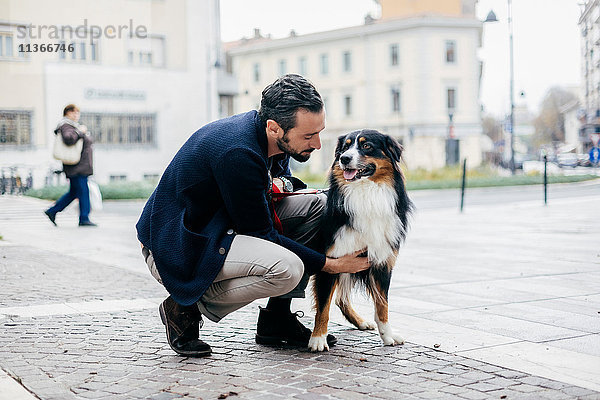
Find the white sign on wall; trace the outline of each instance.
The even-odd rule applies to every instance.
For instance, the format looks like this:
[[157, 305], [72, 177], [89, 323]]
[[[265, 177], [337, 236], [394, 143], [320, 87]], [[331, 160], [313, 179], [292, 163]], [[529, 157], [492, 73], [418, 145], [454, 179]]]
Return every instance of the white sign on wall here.
[[130, 90], [100, 89], [90, 88], [86, 88], [84, 91], [84, 96], [86, 99], [109, 100], [127, 100], [142, 101], [146, 100], [146, 92], [142, 91]]

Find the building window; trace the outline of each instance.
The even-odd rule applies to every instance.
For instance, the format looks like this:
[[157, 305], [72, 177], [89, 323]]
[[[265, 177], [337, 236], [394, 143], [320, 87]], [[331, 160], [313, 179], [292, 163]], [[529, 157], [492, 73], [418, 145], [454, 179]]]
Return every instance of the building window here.
[[[65, 60], [66, 56], [66, 51], [59, 51], [58, 53], [60, 61], [61, 60]], [[59, 43], [60, 48], [62, 48], [64, 45], [66, 49], [66, 44], [64, 40], [59, 41]]]
[[145, 38], [130, 38], [128, 42], [128, 47], [127, 51], [128, 63], [133, 66], [141, 66], [162, 67], [166, 67], [165, 52], [165, 39], [161, 36], [149, 36]]
[[93, 61], [97, 61], [98, 60], [98, 56], [97, 51], [98, 45], [97, 41], [93, 41], [90, 45], [91, 60]]
[[[56, 43], [60, 46], [58, 52], [57, 50], [59, 60], [64, 61], [70, 60], [74, 61], [93, 62], [98, 62], [98, 40], [85, 39], [81, 40], [76, 39], [77, 35], [74, 31], [73, 27], [69, 26], [65, 26], [61, 28], [60, 35], [61, 39]], [[86, 36], [90, 35], [90, 31], [86, 31]]]
[[95, 143], [102, 144], [139, 144], [144, 145], [155, 143], [156, 122], [156, 114], [123, 114], [101, 113], [81, 113], [81, 122], [86, 125], [93, 136]]
[[328, 54], [321, 54], [320, 57], [320, 70], [322, 75], [327, 75], [329, 70]]
[[254, 82], [260, 82], [260, 65], [259, 63], [255, 63], [253, 66], [253, 76]]
[[138, 65], [141, 65], [152, 66], [152, 52], [142, 51], [141, 50], [138, 54], [139, 59], [138, 61]]
[[454, 88], [448, 88], [447, 91], [447, 107], [449, 111], [454, 111], [456, 107], [456, 89]]
[[307, 75], [307, 61], [306, 57], [303, 57], [299, 58], [299, 63], [298, 67], [299, 73], [300, 75], [305, 76]]
[[0, 110], [0, 146], [5, 145], [31, 145], [31, 130], [32, 113], [27, 111], [16, 111]]
[[[19, 33], [21, 29], [26, 30], [26, 25], [17, 25], [1, 24], [0, 22], [0, 60], [5, 60], [19, 58], [29, 58], [30, 53], [26, 52], [28, 42], [27, 38], [23, 38]], [[23, 45], [23, 48], [19, 47]], [[18, 51], [23, 50], [25, 51]]]
[[343, 71], [346, 72], [351, 72], [352, 68], [352, 63], [351, 52], [349, 51], [345, 51], [343, 54]]
[[85, 42], [81, 42], [79, 45], [80, 49], [80, 58], [81, 60], [85, 60], [86, 58], [86, 44]]
[[278, 66], [279, 72], [279, 76], [282, 76], [286, 74], [287, 68], [287, 64], [285, 59], [281, 59], [279, 62], [279, 68]]
[[401, 99], [400, 88], [397, 86], [392, 86], [391, 89], [391, 106], [392, 112], [400, 112], [401, 110]]
[[352, 97], [349, 95], [348, 95], [344, 97], [344, 115], [347, 116], [351, 116], [352, 114]]
[[230, 95], [220, 95], [219, 98], [219, 114], [221, 118], [223, 118], [234, 115], [233, 114], [233, 100], [234, 96]]
[[0, 57], [13, 57], [14, 52], [13, 45], [13, 37], [11, 33], [1, 33], [0, 36]]
[[[65, 50], [60, 50], [56, 53], [58, 53], [59, 60], [66, 61], [68, 58], [67, 54], [70, 54], [70, 60], [75, 61], [97, 61], [97, 43], [96, 41], [92, 44], [86, 41], [74, 41], [66, 42], [63, 40], [61, 40], [57, 43], [62, 47], [64, 45]], [[89, 59], [87, 55], [88, 51], [88, 46], [90, 49], [90, 54]], [[69, 51], [70, 48], [73, 51]]]
[[389, 50], [390, 48], [390, 64], [391, 66], [395, 66], [399, 65], [399, 49], [398, 44], [391, 44]]
[[12, 33], [5, 32], [1, 32], [3, 33], [0, 33], [0, 57], [7, 57], [5, 58], [13, 57], [14, 50], [13, 47], [13, 38]]
[[446, 62], [449, 63], [455, 63], [456, 61], [456, 42], [454, 41], [446, 41]]

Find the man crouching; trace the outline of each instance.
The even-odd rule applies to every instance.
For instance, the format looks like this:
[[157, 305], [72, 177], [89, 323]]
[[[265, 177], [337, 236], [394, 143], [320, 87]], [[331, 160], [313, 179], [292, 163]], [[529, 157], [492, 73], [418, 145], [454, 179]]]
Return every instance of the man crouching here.
[[[307, 347], [311, 333], [290, 310], [292, 298], [303, 297], [309, 276], [320, 271], [331, 273], [357, 272], [368, 268], [368, 260], [357, 253], [335, 259], [324, 256], [319, 233], [319, 219], [326, 202], [324, 194], [307, 194], [288, 197], [274, 204], [269, 197], [274, 185], [281, 191], [295, 191], [307, 187], [299, 180], [291, 176], [289, 165], [290, 157], [301, 162], [307, 161], [313, 151], [321, 148], [319, 133], [325, 128], [325, 112], [321, 97], [312, 84], [300, 75], [284, 75], [263, 90], [260, 110], [240, 114], [211, 123], [196, 131], [181, 148], [166, 169], [157, 187], [148, 200], [136, 226], [144, 257], [152, 274], [171, 294], [159, 307], [161, 319], [165, 325], [168, 343], [175, 352], [183, 356], [198, 357], [211, 355], [211, 347], [199, 338], [202, 316], [217, 322], [230, 313], [260, 298], [270, 298], [265, 308], [260, 308], [255, 342], [262, 344], [287, 344]], [[327, 339], [331, 347], [337, 340], [330, 334]]]

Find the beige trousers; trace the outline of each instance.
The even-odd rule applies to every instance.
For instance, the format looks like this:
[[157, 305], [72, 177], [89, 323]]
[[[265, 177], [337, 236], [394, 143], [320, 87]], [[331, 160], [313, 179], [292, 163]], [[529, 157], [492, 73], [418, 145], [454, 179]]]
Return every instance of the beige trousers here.
[[[304, 265], [297, 255], [283, 247], [265, 240], [245, 235], [236, 235], [221, 270], [212, 284], [197, 303], [200, 312], [212, 321], [217, 322], [230, 313], [258, 299], [277, 296], [290, 297], [304, 297], [304, 293], [309, 277], [304, 274]], [[285, 235], [316, 250], [318, 246], [319, 218], [325, 207], [326, 195], [303, 195], [288, 197], [275, 206], [282, 223]], [[152, 253], [144, 247], [142, 252], [153, 277], [162, 284]]]

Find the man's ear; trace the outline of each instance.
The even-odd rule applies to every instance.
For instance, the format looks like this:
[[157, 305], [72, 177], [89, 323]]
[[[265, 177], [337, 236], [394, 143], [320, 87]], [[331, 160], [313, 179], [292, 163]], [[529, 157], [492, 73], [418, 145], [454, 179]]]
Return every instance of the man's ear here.
[[386, 152], [391, 159], [397, 162], [400, 162], [403, 150], [403, 147], [395, 139], [390, 136], [386, 136]]
[[266, 121], [266, 134], [274, 138], [279, 138], [280, 133], [282, 134], [284, 133], [282, 129], [279, 124], [275, 121], [271, 119], [270, 119]]
[[335, 151], [335, 158], [336, 160], [340, 157], [343, 146], [345, 142], [346, 135], [342, 135], [338, 137], [338, 142]]

